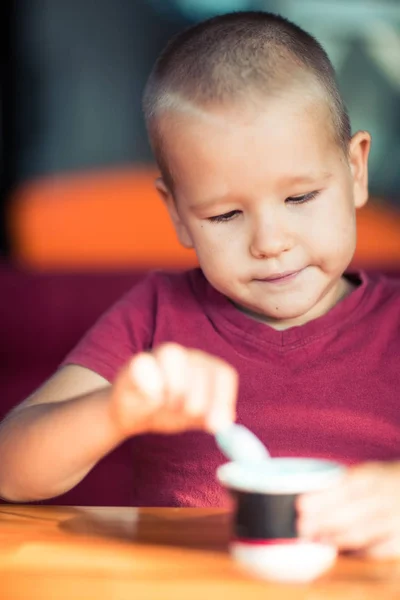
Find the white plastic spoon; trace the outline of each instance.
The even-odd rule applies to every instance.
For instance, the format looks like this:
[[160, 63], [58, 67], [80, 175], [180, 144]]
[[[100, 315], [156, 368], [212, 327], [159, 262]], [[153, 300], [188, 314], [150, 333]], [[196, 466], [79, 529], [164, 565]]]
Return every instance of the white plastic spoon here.
[[270, 455], [267, 449], [260, 439], [247, 428], [245, 426], [234, 423], [228, 426], [228, 427], [216, 432], [215, 437], [217, 444], [223, 453], [231, 460], [237, 462], [258, 462], [268, 460]]

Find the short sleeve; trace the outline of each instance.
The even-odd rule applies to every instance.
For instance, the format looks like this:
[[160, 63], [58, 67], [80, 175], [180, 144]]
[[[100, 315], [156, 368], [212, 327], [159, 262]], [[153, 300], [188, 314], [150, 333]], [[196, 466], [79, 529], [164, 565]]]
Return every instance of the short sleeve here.
[[112, 383], [117, 373], [133, 354], [146, 350], [151, 347], [154, 329], [156, 306], [156, 274], [152, 273], [147, 276], [129, 291], [107, 311], [103, 314], [67, 356], [60, 365], [74, 364], [85, 367], [97, 373]]

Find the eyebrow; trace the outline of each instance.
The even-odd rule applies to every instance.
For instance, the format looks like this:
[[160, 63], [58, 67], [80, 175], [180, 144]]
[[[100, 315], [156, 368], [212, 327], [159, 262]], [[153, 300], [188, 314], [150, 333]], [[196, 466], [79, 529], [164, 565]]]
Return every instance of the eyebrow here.
[[[283, 179], [286, 183], [291, 184], [312, 183], [316, 181], [326, 181], [332, 177], [332, 173], [328, 172], [324, 172], [319, 174], [312, 174], [312, 173], [294, 176], [289, 176]], [[223, 196], [219, 197], [207, 199], [198, 203], [191, 204], [190, 207], [192, 209], [205, 209], [209, 207], [215, 206], [216, 204], [231, 203], [234, 201], [234, 198], [230, 196]]]
[[305, 173], [302, 175], [295, 175], [291, 177], [288, 177], [285, 179], [291, 183], [301, 183], [305, 182], [306, 183], [318, 180], [323, 180], [332, 178], [332, 174], [328, 171], [324, 171], [321, 173]]
[[330, 179], [332, 177], [332, 173], [328, 172], [321, 172], [323, 173], [314, 174], [312, 173], [294, 176], [290, 176], [284, 179], [289, 182], [292, 183], [311, 183], [318, 180], [318, 181]]

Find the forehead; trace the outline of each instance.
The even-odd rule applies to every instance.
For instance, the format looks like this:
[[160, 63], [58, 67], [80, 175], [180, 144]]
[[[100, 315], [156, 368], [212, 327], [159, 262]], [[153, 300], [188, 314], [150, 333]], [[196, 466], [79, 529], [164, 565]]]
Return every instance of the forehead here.
[[[240, 105], [204, 111], [173, 113], [163, 116], [160, 125], [164, 156], [173, 177], [175, 188], [185, 195], [213, 187], [240, 189], [241, 185], [262, 185], [278, 183], [286, 178], [327, 171], [332, 160], [337, 159], [339, 148], [336, 143], [328, 104], [318, 99], [303, 98], [293, 95], [285, 99], [276, 98], [245, 106]], [[228, 189], [221, 189], [216, 192], [227, 193]]]

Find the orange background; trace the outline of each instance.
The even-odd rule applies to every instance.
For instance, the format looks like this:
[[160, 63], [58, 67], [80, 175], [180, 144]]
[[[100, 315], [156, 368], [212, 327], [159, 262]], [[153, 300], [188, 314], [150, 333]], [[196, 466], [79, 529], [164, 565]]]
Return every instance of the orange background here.
[[[48, 178], [27, 183], [19, 188], [14, 194], [8, 216], [14, 241], [15, 260], [35, 269], [67, 269], [184, 268], [196, 265], [196, 258], [194, 252], [181, 247], [177, 241], [165, 207], [155, 191], [153, 183], [158, 173], [153, 167], [87, 173], [80, 175]], [[374, 199], [369, 205], [358, 213], [358, 242], [354, 264], [364, 267], [397, 268], [400, 263], [400, 212]]]

